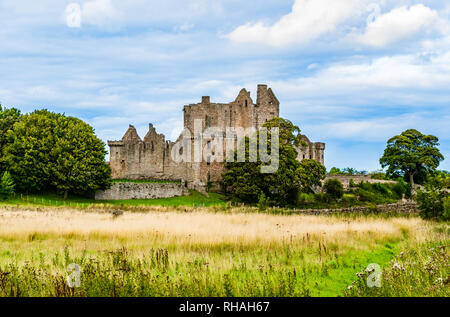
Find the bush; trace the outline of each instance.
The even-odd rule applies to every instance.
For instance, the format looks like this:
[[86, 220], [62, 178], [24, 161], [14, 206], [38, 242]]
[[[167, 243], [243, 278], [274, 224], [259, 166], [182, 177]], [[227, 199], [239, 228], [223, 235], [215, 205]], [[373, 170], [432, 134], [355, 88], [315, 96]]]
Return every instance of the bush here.
[[343, 185], [339, 180], [335, 179], [330, 179], [325, 182], [324, 187], [325, 192], [332, 198], [337, 200], [338, 199], [342, 198], [344, 194], [344, 190]]
[[357, 186], [354, 181], [353, 179], [350, 179], [349, 183], [349, 187], [352, 188], [356, 187]]
[[301, 205], [309, 204], [314, 203], [315, 199], [315, 195], [314, 194], [306, 193], [301, 193], [301, 191], [298, 195], [298, 204]]
[[14, 189], [15, 185], [13, 180], [9, 172], [4, 172], [2, 177], [0, 181], [0, 199], [5, 199], [9, 197], [14, 194]]
[[415, 197], [416, 202], [418, 203], [419, 213], [422, 218], [427, 219], [450, 220], [449, 203], [450, 175], [439, 175], [435, 176], [431, 176], [425, 185], [423, 189], [418, 191]]
[[357, 191], [357, 195], [359, 196], [359, 200], [363, 202], [374, 202], [378, 201], [378, 198], [376, 194], [368, 190], [367, 190], [360, 188]]
[[355, 203], [357, 200], [355, 195], [353, 194], [344, 194], [342, 198], [342, 201], [348, 203]]
[[400, 199], [404, 196], [402, 195], [406, 195], [408, 191], [407, 185], [403, 179], [400, 179], [396, 184], [392, 186], [392, 191], [394, 192], [398, 199]]
[[266, 198], [265, 194], [262, 192], [260, 195], [258, 203], [258, 209], [261, 211], [265, 211], [267, 208], [269, 204], [269, 198]]
[[443, 201], [443, 205], [444, 209], [443, 214], [443, 219], [449, 220], [450, 218], [450, 197], [445, 197]]
[[325, 194], [320, 192], [315, 194], [314, 195], [314, 200], [319, 203], [330, 203], [332, 199], [332, 198], [329, 194]]

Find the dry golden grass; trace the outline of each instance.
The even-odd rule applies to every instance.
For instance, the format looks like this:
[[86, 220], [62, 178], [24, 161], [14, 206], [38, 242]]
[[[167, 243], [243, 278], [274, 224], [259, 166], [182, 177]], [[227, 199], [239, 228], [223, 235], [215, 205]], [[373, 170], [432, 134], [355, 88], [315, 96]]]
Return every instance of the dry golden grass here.
[[223, 244], [256, 245], [282, 244], [288, 242], [311, 240], [338, 243], [344, 240], [348, 243], [349, 238], [357, 240], [374, 240], [389, 237], [401, 237], [404, 232], [412, 232], [418, 237], [422, 236], [427, 226], [425, 222], [417, 218], [397, 218], [381, 219], [364, 217], [351, 219], [323, 216], [293, 215], [289, 216], [245, 213], [211, 213], [204, 211], [185, 213], [164, 211], [143, 213], [125, 213], [115, 219], [110, 213], [88, 212], [66, 209], [40, 211], [15, 210], [11, 211], [0, 210], [0, 237], [11, 239], [26, 239], [33, 235], [37, 236], [50, 235], [56, 237], [68, 237], [88, 239], [95, 238], [118, 239], [122, 242], [141, 240], [148, 243], [156, 241], [163, 245], [214, 245]]

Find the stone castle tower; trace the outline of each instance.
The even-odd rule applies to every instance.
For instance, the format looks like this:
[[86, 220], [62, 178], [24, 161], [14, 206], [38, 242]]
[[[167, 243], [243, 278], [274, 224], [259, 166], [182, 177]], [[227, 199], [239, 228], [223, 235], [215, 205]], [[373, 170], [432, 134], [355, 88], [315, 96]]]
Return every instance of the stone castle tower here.
[[[201, 132], [213, 127], [223, 134], [225, 143], [231, 139], [226, 140], [225, 131], [230, 128], [258, 129], [266, 122], [275, 117], [279, 117], [279, 109], [280, 103], [271, 89], [264, 85], [258, 85], [256, 103], [251, 99], [250, 94], [245, 88], [241, 90], [235, 100], [229, 103], [212, 103], [209, 96], [204, 96], [200, 103], [184, 106], [184, 128], [191, 133], [188, 138], [182, 134], [176, 142], [166, 141], [164, 134], [158, 134], [152, 124], [149, 125], [149, 131], [142, 141], [132, 124], [120, 141], [107, 141], [110, 148], [110, 163], [113, 178], [126, 179], [150, 179], [183, 180], [190, 187], [204, 186], [208, 183], [220, 183], [226, 164], [222, 161], [208, 159], [199, 161], [193, 159], [188, 162], [177, 162], [172, 159], [172, 151], [180, 141], [192, 142], [199, 138], [196, 122], [201, 122]], [[298, 160], [308, 158], [317, 160], [323, 164], [325, 143], [311, 143], [305, 135], [303, 139], [307, 145], [298, 149]], [[210, 147], [210, 139], [201, 137], [202, 147]], [[231, 141], [237, 143], [236, 135]], [[224, 158], [226, 154], [223, 145]], [[215, 155], [214, 150], [211, 155]]]

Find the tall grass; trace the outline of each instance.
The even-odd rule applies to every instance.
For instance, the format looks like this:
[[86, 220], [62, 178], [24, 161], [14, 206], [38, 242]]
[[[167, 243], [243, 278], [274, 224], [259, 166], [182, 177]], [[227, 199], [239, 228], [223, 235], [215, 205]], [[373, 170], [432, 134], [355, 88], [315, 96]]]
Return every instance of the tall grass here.
[[[319, 296], [341, 296], [355, 278], [355, 273], [374, 262], [384, 265], [407, 244], [448, 238], [448, 230], [437, 232], [434, 224], [415, 218], [392, 218], [382, 219], [366, 217], [353, 218], [298, 215], [287, 216], [241, 212], [215, 213], [213, 207], [195, 212], [171, 212], [160, 206], [161, 210], [143, 213], [127, 212], [117, 217], [110, 213], [57, 208], [26, 211], [13, 209], [0, 211], [0, 296]], [[70, 288], [67, 284], [67, 265], [77, 263], [81, 268], [81, 288]]]

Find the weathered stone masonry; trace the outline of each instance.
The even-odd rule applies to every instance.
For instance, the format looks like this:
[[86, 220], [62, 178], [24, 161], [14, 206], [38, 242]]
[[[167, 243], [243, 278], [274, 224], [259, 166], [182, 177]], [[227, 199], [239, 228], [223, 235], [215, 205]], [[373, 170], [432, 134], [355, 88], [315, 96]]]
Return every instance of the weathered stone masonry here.
[[109, 189], [96, 191], [95, 196], [95, 200], [118, 200], [141, 199], [145, 199], [166, 198], [187, 195], [188, 191], [181, 182], [179, 183], [143, 183], [123, 182], [115, 183]]
[[[204, 186], [209, 182], [216, 183], [221, 181], [225, 163], [216, 160], [196, 162], [173, 162], [171, 153], [176, 142], [166, 141], [164, 134], [158, 134], [151, 123], [148, 132], [142, 141], [135, 128], [131, 125], [121, 140], [117, 141], [107, 141], [110, 148], [110, 163], [113, 178], [182, 180], [192, 188]], [[200, 103], [184, 106], [184, 127], [191, 132], [191, 138], [187, 141], [193, 144], [198, 135], [194, 135], [194, 121], [202, 119], [202, 131], [211, 127], [218, 127], [225, 137], [226, 128], [251, 128], [258, 129], [266, 122], [275, 117], [279, 117], [279, 109], [280, 103], [271, 89], [264, 85], [258, 85], [256, 104], [252, 99], [249, 92], [245, 89], [241, 90], [235, 100], [229, 103], [212, 103], [209, 96], [204, 96]], [[307, 145], [298, 149], [298, 161], [306, 158], [324, 162], [325, 143], [312, 143], [305, 135], [303, 138]], [[211, 141], [202, 137], [202, 147], [209, 146]], [[231, 141], [224, 138], [224, 142], [240, 142], [236, 137]], [[176, 141], [181, 141], [185, 137], [181, 135]], [[226, 148], [224, 144], [221, 148], [224, 152]]]

